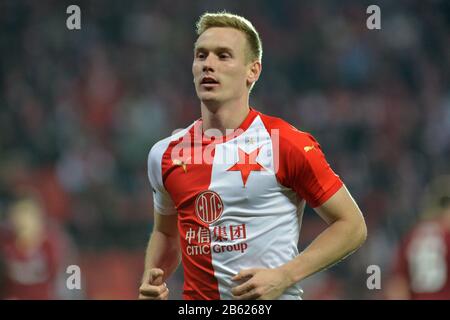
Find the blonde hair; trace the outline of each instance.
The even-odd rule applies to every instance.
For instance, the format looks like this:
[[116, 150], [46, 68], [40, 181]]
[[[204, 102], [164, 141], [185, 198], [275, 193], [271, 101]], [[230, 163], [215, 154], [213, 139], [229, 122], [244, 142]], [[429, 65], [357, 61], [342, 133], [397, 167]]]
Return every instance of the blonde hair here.
[[214, 27], [227, 27], [236, 29], [244, 33], [246, 37], [250, 49], [247, 52], [247, 59], [252, 62], [256, 60], [261, 61], [262, 59], [262, 43], [258, 33], [250, 21], [241, 16], [223, 11], [222, 12], [212, 13], [206, 12], [200, 17], [196, 24], [196, 31], [198, 36], [208, 29]]

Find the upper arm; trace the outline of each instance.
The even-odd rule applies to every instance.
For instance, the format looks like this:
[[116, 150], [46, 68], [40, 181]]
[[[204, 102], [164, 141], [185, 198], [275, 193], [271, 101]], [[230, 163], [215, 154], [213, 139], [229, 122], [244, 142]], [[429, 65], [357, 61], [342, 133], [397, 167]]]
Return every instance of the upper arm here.
[[176, 213], [175, 215], [169, 214], [171, 215], [168, 215], [163, 213], [155, 207], [154, 208], [154, 231], [160, 232], [167, 236], [172, 237], [177, 237], [178, 235], [177, 221], [178, 221]]
[[152, 189], [153, 195], [153, 201], [155, 209], [155, 213], [157, 212], [161, 215], [176, 215], [177, 211], [175, 206], [170, 195], [166, 189], [164, 185], [162, 174], [162, 158], [165, 151], [164, 144], [158, 143], [154, 145], [149, 153], [148, 160], [148, 176], [150, 184]]
[[330, 224], [338, 220], [351, 222], [351, 223], [359, 226], [365, 228], [365, 224], [363, 216], [358, 206], [350, 194], [344, 184], [337, 192], [321, 205], [315, 208], [314, 209], [321, 218]]

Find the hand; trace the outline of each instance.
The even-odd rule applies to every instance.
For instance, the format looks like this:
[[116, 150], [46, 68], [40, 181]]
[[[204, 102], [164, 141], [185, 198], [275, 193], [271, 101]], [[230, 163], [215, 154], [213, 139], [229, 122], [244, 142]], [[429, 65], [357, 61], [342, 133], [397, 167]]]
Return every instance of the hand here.
[[235, 287], [231, 290], [232, 294], [237, 298], [235, 299], [244, 300], [256, 299], [263, 300], [272, 300], [277, 298], [282, 295], [285, 290], [291, 285], [285, 273], [281, 269], [278, 268], [274, 269], [253, 269], [241, 270], [237, 275], [232, 278], [233, 281], [237, 281], [247, 279], [245, 282]]
[[169, 295], [169, 290], [166, 285], [163, 281], [164, 271], [158, 268], [154, 268], [145, 272], [143, 281], [139, 289], [139, 299], [144, 300], [167, 300]]

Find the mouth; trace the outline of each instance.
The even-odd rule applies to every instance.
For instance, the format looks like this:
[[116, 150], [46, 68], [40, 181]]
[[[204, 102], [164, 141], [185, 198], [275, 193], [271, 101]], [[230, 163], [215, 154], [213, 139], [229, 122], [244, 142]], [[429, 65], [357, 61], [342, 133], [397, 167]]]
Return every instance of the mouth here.
[[218, 86], [220, 83], [214, 77], [208, 76], [206, 76], [202, 78], [200, 82], [200, 85], [206, 88], [212, 88]]

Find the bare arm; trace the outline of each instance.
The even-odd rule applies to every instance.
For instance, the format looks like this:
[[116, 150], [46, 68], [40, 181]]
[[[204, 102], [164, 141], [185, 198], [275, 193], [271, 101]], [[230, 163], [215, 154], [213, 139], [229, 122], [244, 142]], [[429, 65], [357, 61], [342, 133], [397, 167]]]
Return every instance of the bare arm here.
[[240, 299], [274, 299], [278, 297], [289, 287], [311, 275], [328, 267], [338, 262], [359, 248], [366, 239], [367, 231], [364, 219], [360, 210], [344, 185], [343, 187], [321, 206], [314, 209], [329, 225], [304, 251], [291, 261], [275, 269], [253, 269], [243, 270], [232, 279], [237, 281], [248, 277], [251, 279], [232, 289], [233, 294]]
[[181, 255], [179, 240], [179, 235], [177, 227], [177, 215], [163, 215], [154, 208], [154, 228], [147, 247], [145, 262], [145, 271], [154, 268], [159, 268], [163, 270], [165, 275], [164, 280], [168, 278], [177, 268], [180, 262]]
[[154, 208], [154, 228], [147, 247], [145, 261], [145, 267], [140, 290], [140, 299], [151, 298], [167, 298], [168, 294], [168, 290], [165, 285], [164, 281], [172, 275], [179, 265], [181, 257], [181, 253], [179, 241], [179, 235], [177, 227], [177, 215], [163, 215]]
[[329, 225], [298, 257], [281, 267], [288, 276], [291, 285], [342, 260], [360, 247], [364, 242], [367, 236], [367, 229], [364, 219], [360, 210], [348, 191], [344, 185], [340, 190], [321, 206], [314, 209], [325, 222]]

